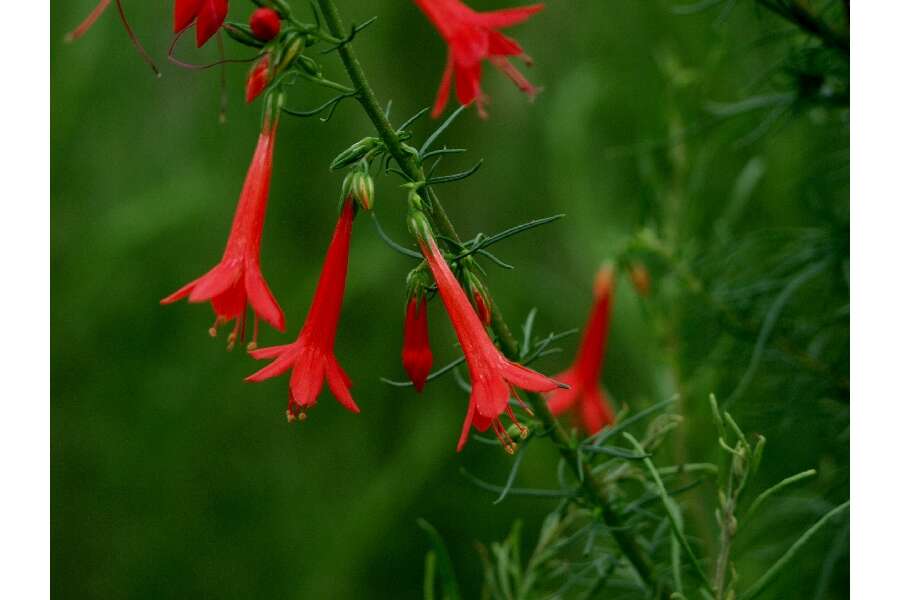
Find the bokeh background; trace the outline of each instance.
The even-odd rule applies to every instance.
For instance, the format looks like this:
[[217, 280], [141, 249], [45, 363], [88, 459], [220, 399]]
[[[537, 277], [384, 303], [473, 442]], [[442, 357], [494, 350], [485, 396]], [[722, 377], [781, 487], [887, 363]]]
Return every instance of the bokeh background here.
[[[125, 2], [130, 20], [165, 74], [156, 80], [133, 52], [113, 9], [76, 45], [61, 40], [94, 6], [93, 0], [54, 3], [52, 21], [52, 586], [59, 598], [420, 598], [426, 536], [415, 524], [423, 516], [445, 536], [468, 598], [477, 595], [482, 574], [474, 543], [500, 539], [522, 518], [527, 547], [551, 501], [512, 497], [499, 504], [460, 475], [461, 467], [491, 481], [504, 481], [512, 460], [495, 447], [471, 443], [461, 455], [454, 451], [467, 400], [450, 377], [432, 384], [424, 395], [384, 385], [379, 377], [399, 378], [405, 272], [413, 265], [384, 245], [366, 216], [357, 221], [336, 354], [354, 381], [359, 417], [341, 408], [326, 392], [303, 425], [285, 423], [286, 382], [282, 379], [251, 386], [240, 380], [259, 365], [205, 333], [214, 318], [207, 305], [159, 306], [159, 300], [218, 261], [258, 130], [259, 106], [241, 102], [246, 65], [227, 68], [228, 122], [219, 124], [219, 70], [183, 71], [164, 61], [171, 28], [171, 2]], [[594, 270], [644, 227], [663, 229], [704, 273], [739, 277], [767, 269], [803, 235], [825, 232], [827, 251], [845, 255], [848, 195], [848, 126], [844, 111], [814, 106], [772, 113], [772, 103], [733, 116], [721, 106], [792, 89], [782, 70], [792, 42], [779, 36], [788, 25], [747, 1], [686, 12], [673, 2], [549, 2], [545, 12], [511, 31], [536, 61], [528, 76], [544, 89], [533, 104], [488, 66], [483, 85], [492, 98], [488, 121], [466, 113], [443, 139], [470, 152], [444, 162], [456, 171], [486, 158], [477, 176], [441, 190], [443, 202], [464, 236], [491, 233], [528, 219], [564, 212], [567, 218], [496, 247], [513, 272], [488, 267], [491, 290], [516, 328], [536, 306], [538, 334], [578, 327], [589, 309]], [[847, 369], [847, 269], [839, 262], [776, 314], [821, 362], [828, 377], [767, 351], [732, 407], [747, 428], [768, 437], [767, 483], [812, 466], [821, 472], [816, 481], [787, 495], [765, 527], [739, 545], [742, 570], [756, 574], [820, 514], [849, 495]], [[650, 264], [660, 300], [654, 312], [622, 278], [618, 287], [603, 383], [619, 405], [644, 406], [681, 391], [690, 460], [707, 460], [716, 449], [705, 404], [709, 391], [728, 398], [745, 375], [757, 338], [719, 342], [724, 325], [700, 303], [683, 299], [671, 313], [665, 266]], [[279, 136], [262, 256], [265, 273], [287, 316], [287, 336], [262, 328], [264, 346], [293, 339], [309, 304], [334, 221], [341, 176], [327, 170], [334, 155], [372, 130], [359, 107], [346, 102], [329, 123], [285, 117]], [[380, 18], [355, 44], [374, 88], [398, 122], [432, 102], [445, 58], [443, 43], [411, 1], [340, 0], [346, 19]], [[831, 527], [781, 585], [822, 598], [846, 597], [847, 529]], [[378, 180], [377, 215], [394, 238], [404, 241], [404, 195], [395, 178]], [[556, 462], [552, 449], [534, 444], [517, 480], [524, 487], [554, 486]], [[452, 333], [437, 303], [431, 312], [436, 365], [456, 357]], [[290, 92], [291, 107], [312, 108], [329, 96], [300, 84]], [[574, 337], [537, 366], [550, 373], [563, 369], [574, 354]], [[199, 62], [215, 59], [214, 44], [198, 52], [185, 40], [179, 56]], [[677, 318], [681, 345], [673, 351], [658, 323]], [[698, 513], [712, 515], [713, 487], [692, 494]], [[345, 82], [336, 55], [324, 59], [327, 76]], [[761, 233], [769, 244], [749, 252], [737, 241]], [[232, 0], [230, 18], [246, 19], [251, 3]], [[781, 288], [774, 284], [757, 309], [764, 318]], [[436, 124], [424, 119], [413, 129], [420, 143]], [[476, 9], [500, 7], [501, 2], [472, 1]], [[669, 367], [672, 352], [682, 357], [680, 371]], [[229, 42], [230, 57], [251, 54]]]

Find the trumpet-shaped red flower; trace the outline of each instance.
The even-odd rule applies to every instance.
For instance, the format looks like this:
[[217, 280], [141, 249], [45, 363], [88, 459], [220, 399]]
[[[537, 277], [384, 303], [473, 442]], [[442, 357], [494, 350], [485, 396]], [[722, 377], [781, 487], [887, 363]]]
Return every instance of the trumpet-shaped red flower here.
[[272, 363], [246, 378], [249, 382], [259, 382], [282, 374], [292, 368], [289, 386], [289, 405], [287, 411], [288, 420], [304, 419], [306, 409], [315, 405], [325, 379], [336, 400], [356, 414], [360, 410], [351, 397], [350, 390], [351, 382], [334, 355], [334, 344], [343, 298], [348, 265], [350, 240], [356, 208], [352, 200], [346, 199], [327, 252], [319, 282], [305, 322], [295, 342], [290, 344], [260, 349], [250, 353], [257, 360], [275, 359]]
[[614, 415], [598, 383], [603, 361], [609, 327], [612, 303], [613, 281], [613, 271], [611, 267], [604, 267], [597, 275], [595, 283], [595, 301], [574, 363], [568, 370], [557, 376], [559, 380], [569, 385], [569, 389], [556, 390], [548, 394], [547, 401], [552, 414], [558, 415], [577, 406], [579, 419], [584, 429], [592, 435], [614, 421]]
[[427, 311], [427, 301], [425, 296], [413, 295], [408, 301], [406, 311], [403, 346], [401, 356], [403, 366], [418, 392], [422, 392], [433, 363], [433, 356], [429, 345]]
[[[260, 245], [268, 198], [277, 125], [277, 114], [267, 117], [246, 177], [222, 260], [208, 273], [184, 286], [160, 302], [167, 305], [186, 297], [191, 303], [210, 301], [217, 318], [209, 333], [214, 336], [219, 326], [233, 319], [237, 319], [234, 331], [229, 335], [229, 349], [239, 338], [244, 339], [246, 311], [248, 302], [257, 316], [280, 331], [284, 331], [284, 315], [262, 275], [260, 264]], [[251, 348], [255, 347], [257, 330], [256, 323]]]
[[547, 392], [561, 386], [558, 382], [509, 360], [500, 353], [493, 343], [459, 283], [443, 257], [427, 225], [423, 223], [411, 227], [416, 233], [421, 250], [429, 265], [443, 302], [455, 330], [467, 363], [472, 387], [468, 409], [457, 448], [459, 452], [466, 443], [471, 425], [481, 432], [491, 427], [506, 450], [511, 453], [515, 450], [515, 445], [500, 420], [500, 416], [505, 412], [524, 435], [528, 433], [517, 421], [509, 405], [510, 394], [516, 394], [513, 386], [532, 392]]
[[187, 28], [196, 21], [196, 47], [201, 47], [221, 28], [227, 15], [228, 9], [228, 0], [175, 0], [174, 15], [174, 33], [179, 33]]
[[481, 117], [487, 116], [483, 106], [487, 98], [481, 91], [481, 61], [487, 59], [514, 82], [519, 89], [533, 98], [538, 91], [509, 61], [509, 56], [519, 56], [528, 66], [532, 62], [516, 41], [500, 33], [498, 29], [509, 27], [527, 20], [531, 15], [543, 9], [541, 4], [477, 13], [459, 0], [414, 0], [437, 29], [449, 46], [449, 54], [431, 116], [439, 116], [445, 107], [449, 97], [451, 81], [455, 76], [457, 100], [465, 106], [475, 100]]

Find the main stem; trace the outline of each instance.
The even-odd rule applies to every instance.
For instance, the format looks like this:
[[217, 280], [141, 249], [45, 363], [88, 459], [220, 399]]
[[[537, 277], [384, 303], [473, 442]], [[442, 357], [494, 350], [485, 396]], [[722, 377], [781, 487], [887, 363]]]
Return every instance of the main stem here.
[[[537, 416], [569, 468], [582, 482], [582, 491], [591, 505], [600, 508], [602, 521], [609, 527], [612, 536], [647, 588], [668, 597], [668, 592], [657, 580], [653, 566], [641, 547], [625, 526], [625, 522], [615, 510], [607, 492], [589, 473], [584, 473], [580, 466], [577, 451], [569, 435], [550, 411], [542, 396], [527, 394]], [[371, 87], [357, 58], [351, 43], [347, 42], [341, 45], [338, 51], [344, 66], [357, 92], [359, 101], [391, 154], [403, 171], [414, 181], [421, 181], [425, 179], [423, 171], [413, 156], [404, 147], [396, 131], [390, 123]], [[492, 311], [493, 328], [497, 334], [500, 347], [504, 354], [514, 359], [517, 355], [517, 341], [511, 332], [495, 302]], [[430, 216], [441, 233], [458, 242], [462, 241], [435, 193], [430, 188], [427, 192], [430, 200]], [[334, 0], [317, 0], [332, 36], [343, 40], [348, 37]]]

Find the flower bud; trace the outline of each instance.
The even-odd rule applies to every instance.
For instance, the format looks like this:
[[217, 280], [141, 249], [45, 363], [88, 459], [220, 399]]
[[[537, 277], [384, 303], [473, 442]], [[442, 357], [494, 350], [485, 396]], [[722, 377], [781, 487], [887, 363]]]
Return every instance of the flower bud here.
[[403, 366], [418, 393], [422, 392], [433, 363], [433, 357], [428, 338], [427, 303], [427, 296], [417, 291], [408, 296], [404, 329], [404, 338], [401, 356]]
[[472, 271], [467, 269], [464, 273], [465, 288], [482, 323], [486, 327], [491, 325], [492, 319], [492, 301], [486, 287], [483, 283]]
[[[434, 238], [429, 222], [424, 212], [419, 208], [415, 207], [411, 199], [410, 204], [410, 209], [407, 216], [407, 225], [410, 232], [417, 240], [429, 242]], [[410, 199], [414, 196], [418, 198], [418, 194], [411, 192]], [[421, 198], [419, 202], [421, 206]]]
[[276, 11], [270, 8], [258, 8], [252, 14], [249, 21], [250, 28], [256, 38], [265, 41], [269, 41], [277, 37], [280, 32], [281, 25], [281, 21], [280, 17]]
[[374, 180], [369, 174], [367, 168], [363, 167], [354, 170], [345, 177], [343, 185], [343, 196], [350, 196], [364, 211], [373, 210], [375, 198]]
[[330, 170], [334, 171], [359, 161], [363, 158], [381, 142], [377, 137], [366, 137], [351, 146], [339, 154], [331, 163]]
[[634, 262], [630, 265], [629, 274], [632, 284], [639, 295], [646, 296], [649, 294], [651, 286], [651, 281], [650, 276], [644, 264], [640, 262]]
[[275, 65], [275, 76], [280, 74], [290, 67], [304, 49], [304, 45], [303, 38], [299, 35], [286, 34], [286, 38], [284, 44], [276, 56]]
[[322, 74], [322, 70], [319, 64], [314, 59], [302, 54], [297, 57], [297, 63], [306, 73], [314, 77], [320, 77]]
[[614, 281], [614, 268], [612, 263], [608, 261], [602, 265], [596, 274], [594, 282], [594, 293], [596, 298], [601, 298], [611, 294]]
[[271, 80], [270, 57], [268, 53], [254, 64], [249, 73], [245, 89], [245, 99], [248, 104], [253, 102], [265, 89]]
[[264, 43], [257, 38], [249, 26], [237, 23], [233, 23], [223, 29], [233, 40], [244, 45], [259, 48], [263, 47]]

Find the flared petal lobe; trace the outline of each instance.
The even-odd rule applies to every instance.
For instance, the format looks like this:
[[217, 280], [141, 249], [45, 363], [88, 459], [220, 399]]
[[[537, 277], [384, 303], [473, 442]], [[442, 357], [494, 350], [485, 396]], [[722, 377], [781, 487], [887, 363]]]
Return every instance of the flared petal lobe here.
[[175, 0], [173, 25], [175, 33], [179, 33], [196, 22], [196, 41], [197, 47], [201, 47], [220, 29], [224, 22], [228, 11], [228, 0]]

